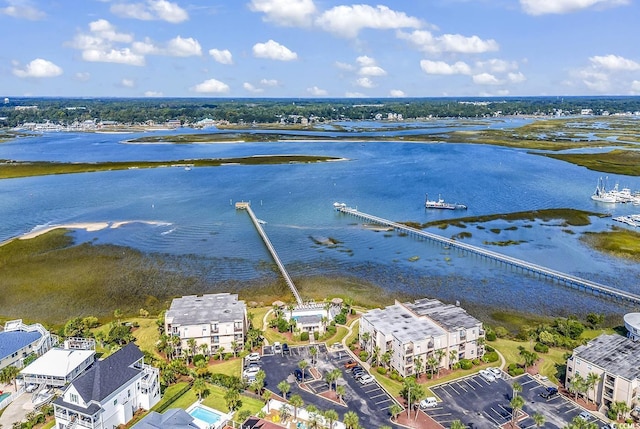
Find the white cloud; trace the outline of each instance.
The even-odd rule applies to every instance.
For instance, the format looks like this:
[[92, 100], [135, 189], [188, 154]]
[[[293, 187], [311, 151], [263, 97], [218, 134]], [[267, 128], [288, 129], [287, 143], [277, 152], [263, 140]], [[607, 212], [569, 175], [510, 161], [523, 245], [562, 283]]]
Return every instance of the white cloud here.
[[13, 74], [18, 77], [23, 78], [38, 78], [55, 77], [60, 75], [64, 72], [61, 68], [52, 62], [41, 58], [38, 58], [33, 60], [23, 68], [19, 68], [17, 67], [13, 69]]
[[369, 5], [361, 4], [349, 6], [343, 5], [334, 7], [322, 13], [320, 17], [316, 19], [316, 24], [323, 29], [332, 33], [338, 36], [349, 38], [356, 38], [361, 29], [388, 29], [411, 28], [420, 28], [421, 22], [418, 18], [412, 17], [407, 15], [403, 12], [394, 11], [386, 6], [380, 5], [373, 7]]
[[135, 85], [135, 81], [132, 79], [123, 78], [121, 81], [121, 86], [129, 88], [133, 88]]
[[200, 45], [198, 41], [192, 38], [183, 38], [180, 36], [175, 37], [177, 38], [172, 39], [168, 42], [166, 51], [168, 55], [173, 56], [179, 57], [198, 56], [202, 56], [202, 50]]
[[471, 69], [466, 63], [459, 61], [453, 64], [449, 64], [445, 62], [441, 61], [421, 60], [420, 65], [423, 71], [428, 74], [447, 75], [462, 74], [467, 75], [471, 74]]
[[264, 86], [274, 87], [279, 85], [279, 82], [275, 79], [261, 79], [260, 84]]
[[189, 89], [195, 92], [200, 93], [227, 93], [230, 91], [230, 87], [225, 83], [215, 79], [209, 79]]
[[384, 76], [388, 73], [385, 70], [378, 66], [367, 66], [361, 68], [358, 73], [361, 75], [366, 76]]
[[74, 79], [81, 82], [85, 82], [89, 81], [91, 76], [90, 73], [86, 72], [78, 72], [74, 74]]
[[365, 94], [358, 92], [346, 92], [345, 95], [345, 97], [350, 98], [365, 98], [366, 96]]
[[313, 0], [252, 0], [248, 7], [255, 12], [261, 12], [265, 14], [264, 20], [270, 22], [283, 26], [307, 26], [311, 24], [311, 17], [317, 11]]
[[609, 7], [629, 4], [630, 0], [520, 0], [520, 4], [526, 13], [532, 15], [557, 14], [562, 14], [577, 11], [595, 6], [600, 7]]
[[46, 14], [38, 9], [28, 4], [28, 2], [9, 1], [9, 6], [0, 9], [0, 15], [6, 15], [15, 18], [19, 18], [34, 21], [40, 20], [45, 18]]
[[470, 54], [476, 54], [499, 50], [499, 44], [493, 39], [484, 40], [475, 35], [469, 37], [458, 34], [445, 34], [437, 37], [433, 36], [431, 32], [424, 30], [416, 30], [410, 33], [400, 31], [397, 32], [397, 37], [408, 41], [422, 51], [432, 53], [440, 53], [444, 52]]
[[356, 83], [357, 85], [364, 88], [371, 88], [375, 87], [375, 85], [373, 81], [367, 77], [357, 78]]
[[504, 96], [508, 96], [510, 92], [506, 89], [501, 89], [494, 92], [490, 92], [484, 91], [480, 92], [478, 95], [482, 97], [487, 97]]
[[634, 94], [640, 94], [640, 81], [638, 80], [634, 80], [631, 84], [631, 92]]
[[262, 90], [264, 89], [255, 87], [255, 86], [248, 82], [244, 82], [246, 83], [243, 83], [243, 88], [248, 91], [254, 93], [260, 93], [264, 91]]
[[233, 60], [232, 53], [228, 50], [211, 49], [210, 48], [209, 53], [214, 59], [217, 63], [228, 65], [233, 64]]
[[334, 64], [337, 68], [343, 70], [348, 71], [352, 71], [356, 68], [354, 66], [350, 64], [337, 61]]
[[595, 66], [614, 71], [631, 71], [640, 70], [640, 64], [634, 61], [620, 56], [612, 55], [605, 56], [595, 56], [588, 58], [594, 66]]
[[269, 40], [268, 42], [264, 43], [258, 43], [253, 46], [253, 53], [255, 57], [259, 58], [263, 58], [276, 60], [283, 61], [289, 61], [297, 59], [297, 54], [293, 52], [286, 47], [273, 40]]
[[476, 61], [476, 67], [482, 70], [487, 70], [493, 73], [504, 73], [510, 71], [514, 71], [518, 69], [518, 65], [516, 61], [511, 61], [511, 62], [499, 59], [491, 59], [483, 61]]
[[507, 79], [512, 83], [520, 83], [526, 81], [526, 78], [523, 73], [519, 72], [515, 73], [511, 72], [507, 74]]
[[114, 26], [108, 21], [104, 19], [100, 19], [92, 22], [89, 25], [90, 32], [100, 38], [108, 41], [115, 42], [129, 43], [133, 41], [133, 36], [129, 34], [123, 33], [118, 33], [115, 26]]
[[375, 59], [372, 58], [365, 55], [364, 56], [360, 56], [356, 58], [356, 61], [360, 67], [371, 66], [375, 65], [376, 63]]
[[392, 89], [389, 93], [390, 97], [394, 97], [399, 98], [406, 97], [406, 95], [404, 91], [396, 89]]
[[160, 20], [172, 23], [180, 23], [189, 19], [188, 13], [177, 4], [164, 0], [147, 0], [147, 3], [117, 3], [112, 5], [110, 9], [112, 13], [121, 17], [142, 20]]
[[484, 72], [484, 73], [477, 74], [472, 76], [473, 82], [477, 84], [484, 85], [497, 85], [502, 83], [501, 81], [497, 79], [494, 75]]
[[322, 89], [316, 86], [312, 86], [314, 87], [307, 88], [307, 92], [313, 96], [319, 97], [323, 97], [328, 95], [328, 92], [324, 89]]
[[145, 60], [144, 56], [136, 54], [128, 48], [124, 48], [122, 49], [112, 49], [105, 51], [94, 49], [90, 49], [82, 51], [82, 57], [85, 61], [94, 62], [99, 62], [114, 63], [138, 66], [145, 66]]
[[163, 95], [163, 93], [159, 91], [154, 91], [148, 90], [150, 91], [145, 91], [144, 96], [147, 97], [162, 97]]

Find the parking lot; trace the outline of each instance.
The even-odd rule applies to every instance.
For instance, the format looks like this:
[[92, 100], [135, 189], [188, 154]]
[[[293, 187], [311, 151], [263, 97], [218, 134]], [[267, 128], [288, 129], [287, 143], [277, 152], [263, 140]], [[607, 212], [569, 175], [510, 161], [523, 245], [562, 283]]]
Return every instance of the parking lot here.
[[[457, 419], [469, 426], [478, 429], [486, 429], [499, 427], [511, 420], [511, 410], [510, 401], [513, 394], [512, 386], [513, 380], [508, 375], [503, 373], [501, 378], [491, 381], [486, 380], [478, 374], [442, 384], [432, 388], [433, 393], [441, 400], [435, 408], [426, 409], [426, 413], [443, 426], [448, 427], [452, 421]], [[536, 427], [531, 416], [536, 413], [542, 414], [545, 418], [545, 423], [542, 427], [547, 429], [563, 427], [584, 410], [560, 394], [550, 399], [544, 399], [540, 395], [547, 387], [529, 375], [525, 375], [516, 379], [522, 386], [521, 396], [526, 400], [519, 421], [519, 427], [524, 428], [532, 428]], [[591, 415], [589, 421], [596, 422], [599, 426], [605, 423]]]
[[[310, 346], [297, 346], [289, 347], [289, 353], [275, 354], [273, 346], [264, 346], [260, 364], [266, 375], [266, 387], [280, 396], [277, 386], [282, 380], [287, 380], [291, 387], [289, 397], [293, 394], [299, 394], [303, 399], [306, 405], [312, 404], [322, 410], [335, 409], [341, 417], [348, 411], [353, 411], [358, 414], [361, 426], [368, 428], [375, 428], [386, 425], [396, 428], [389, 420], [390, 416], [389, 409], [395, 401], [374, 381], [363, 386], [354, 378], [350, 371], [345, 369], [344, 363], [352, 357], [341, 347], [333, 347], [329, 348], [324, 344], [317, 344], [318, 351], [315, 366], [321, 376], [338, 367], [342, 372], [342, 377], [337, 383], [344, 386], [346, 392], [343, 398], [346, 406], [338, 404], [320, 395], [330, 389], [328, 383], [322, 379], [314, 379], [310, 371], [312, 355], [309, 350]], [[309, 364], [305, 370], [304, 377], [305, 385], [309, 390], [300, 387], [293, 374], [301, 360], [305, 360]]]

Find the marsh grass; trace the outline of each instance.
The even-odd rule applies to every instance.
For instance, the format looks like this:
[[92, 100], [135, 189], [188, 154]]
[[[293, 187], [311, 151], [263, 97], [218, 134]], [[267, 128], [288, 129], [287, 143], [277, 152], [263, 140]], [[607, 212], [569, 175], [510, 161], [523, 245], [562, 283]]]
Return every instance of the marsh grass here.
[[260, 165], [321, 162], [340, 159], [332, 157], [305, 155], [272, 155], [268, 156], [257, 156], [230, 158], [163, 161], [137, 161], [115, 162], [85, 163], [67, 163], [36, 161], [31, 162], [0, 160], [0, 179], [62, 174], [86, 173], [90, 172], [169, 167], [177, 167], [182, 168], [186, 166], [201, 167], [215, 167], [227, 164], [252, 165]]
[[626, 229], [617, 227], [613, 227], [612, 231], [596, 232], [587, 232], [580, 239], [597, 250], [619, 257], [636, 261], [640, 261], [640, 233]]
[[634, 176], [640, 176], [640, 153], [634, 150], [625, 150], [617, 149], [606, 153], [575, 153], [553, 154], [546, 153], [541, 155], [571, 163], [577, 165], [585, 167], [590, 170], [606, 173]]

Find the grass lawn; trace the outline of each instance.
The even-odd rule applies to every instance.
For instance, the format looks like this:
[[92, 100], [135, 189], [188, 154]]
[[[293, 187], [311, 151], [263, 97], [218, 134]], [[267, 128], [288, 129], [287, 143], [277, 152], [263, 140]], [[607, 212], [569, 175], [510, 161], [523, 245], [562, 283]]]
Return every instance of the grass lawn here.
[[265, 326], [263, 325], [263, 321], [265, 314], [273, 308], [269, 306], [270, 307], [265, 307], [249, 308], [248, 311], [253, 314], [253, 320], [252, 318], [254, 328], [265, 331]]
[[180, 382], [167, 387], [163, 394], [162, 398], [151, 410], [155, 410], [159, 408], [165, 403], [166, 403], [168, 398], [170, 398], [188, 384], [187, 382]]
[[159, 331], [156, 322], [157, 318], [133, 318], [126, 321], [135, 322], [139, 323], [139, 328], [135, 328], [132, 333], [136, 339], [136, 343], [141, 349], [161, 358], [161, 356], [156, 349], [156, 344], [160, 337]]
[[[545, 376], [556, 383], [560, 381], [556, 377], [557, 370], [556, 365], [565, 365], [564, 355], [568, 350], [552, 347], [550, 347], [548, 353], [537, 353], [542, 360], [539, 367], [539, 373]], [[520, 356], [518, 346], [523, 346], [528, 350], [532, 350], [529, 342], [523, 342], [500, 338], [495, 341], [488, 343], [504, 355], [507, 366], [511, 363], [523, 363], [523, 360]]]
[[231, 376], [241, 376], [242, 364], [242, 358], [237, 358], [224, 361], [214, 361], [212, 360], [208, 366], [209, 371], [212, 373], [219, 373]]
[[354, 320], [350, 325], [352, 329], [352, 331], [351, 335], [347, 336], [345, 341], [347, 345], [348, 346], [351, 342], [352, 341], [358, 337], [359, 333], [359, 320]]

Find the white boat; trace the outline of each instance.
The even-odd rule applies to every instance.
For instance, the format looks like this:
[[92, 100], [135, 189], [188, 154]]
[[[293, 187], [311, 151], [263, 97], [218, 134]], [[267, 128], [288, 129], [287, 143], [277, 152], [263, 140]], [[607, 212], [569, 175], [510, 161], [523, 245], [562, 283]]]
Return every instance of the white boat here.
[[594, 192], [591, 197], [591, 199], [598, 202], [607, 203], [616, 203], [616, 196], [609, 191], [606, 190], [602, 177], [600, 177], [596, 188]]
[[428, 194], [425, 194], [425, 208], [442, 209], [452, 210], [461, 209], [467, 209], [467, 206], [462, 204], [457, 204], [447, 203], [443, 200], [439, 194], [438, 200], [428, 200]]
[[33, 396], [32, 401], [34, 408], [38, 408], [41, 406], [46, 404], [52, 400], [55, 394], [55, 389], [46, 389], [39, 392]]

